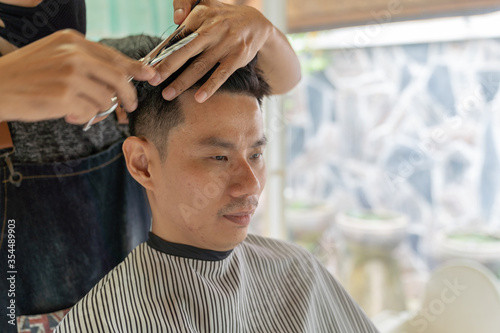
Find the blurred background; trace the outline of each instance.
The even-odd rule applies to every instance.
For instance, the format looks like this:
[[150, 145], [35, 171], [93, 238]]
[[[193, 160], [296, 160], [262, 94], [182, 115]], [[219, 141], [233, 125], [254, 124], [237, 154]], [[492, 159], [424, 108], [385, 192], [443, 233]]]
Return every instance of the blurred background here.
[[[452, 259], [465, 259], [480, 265], [478, 269], [494, 281], [500, 277], [500, 134], [495, 133], [500, 126], [500, 1], [496, 0], [297, 0], [224, 1], [225, 2], [250, 5], [259, 9], [288, 36], [302, 63], [303, 78], [299, 86], [287, 95], [269, 99], [265, 107], [269, 145], [267, 152], [268, 185], [252, 228], [253, 232], [299, 243], [313, 253], [339, 279], [368, 314], [382, 327], [385, 314], [419, 313], [427, 285], [439, 266]], [[175, 30], [171, 0], [87, 0], [88, 37], [93, 40], [139, 34], [167, 36]]]

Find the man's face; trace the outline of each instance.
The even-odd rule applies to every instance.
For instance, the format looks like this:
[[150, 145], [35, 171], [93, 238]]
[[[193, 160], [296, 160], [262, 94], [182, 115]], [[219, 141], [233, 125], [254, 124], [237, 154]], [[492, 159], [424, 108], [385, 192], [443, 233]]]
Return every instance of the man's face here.
[[186, 244], [202, 248], [222, 251], [231, 249], [245, 239], [250, 221], [265, 183], [265, 166], [263, 155], [266, 140], [264, 134], [262, 113], [255, 98], [240, 94], [218, 93], [202, 104], [195, 102], [193, 93], [188, 91], [182, 95], [179, 100], [185, 117], [184, 122], [171, 130], [168, 136], [166, 157], [159, 166], [152, 171], [155, 183], [153, 210], [153, 232], [171, 242]]

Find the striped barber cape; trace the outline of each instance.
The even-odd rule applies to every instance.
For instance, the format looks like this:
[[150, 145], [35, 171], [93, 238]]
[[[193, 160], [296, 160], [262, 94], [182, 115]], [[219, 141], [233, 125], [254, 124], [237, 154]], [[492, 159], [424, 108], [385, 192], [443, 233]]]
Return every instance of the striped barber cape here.
[[[329, 332], [377, 332], [376, 328], [340, 285], [320, 263], [307, 251], [293, 244], [249, 234], [244, 242], [222, 256], [208, 257], [200, 256], [195, 251], [184, 251], [185, 255], [171, 255], [168, 243], [151, 234], [148, 242], [140, 245], [119, 265], [108, 274], [68, 313], [54, 332], [59, 333], [68, 332], [225, 332], [308, 332], [312, 333]], [[166, 243], [155, 246], [159, 241]]]

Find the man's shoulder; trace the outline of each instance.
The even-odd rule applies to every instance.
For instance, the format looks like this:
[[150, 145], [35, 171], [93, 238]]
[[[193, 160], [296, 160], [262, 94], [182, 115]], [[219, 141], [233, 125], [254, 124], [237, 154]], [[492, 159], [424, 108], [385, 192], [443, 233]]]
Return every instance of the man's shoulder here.
[[244, 252], [251, 253], [259, 256], [280, 259], [298, 259], [304, 262], [310, 262], [315, 261], [314, 256], [309, 252], [300, 246], [287, 241], [271, 238], [261, 236], [252, 234], [248, 234], [241, 247]]
[[[146, 249], [146, 243], [143, 243], [138, 246], [118, 265], [107, 274], [74, 306], [57, 327], [54, 333], [87, 331], [81, 325], [89, 326], [93, 328], [96, 323], [96, 319], [100, 319], [104, 309], [113, 308], [113, 311], [120, 311], [119, 307], [130, 302], [117, 302], [120, 295], [131, 296], [126, 293], [121, 293], [116, 291], [123, 290], [128, 290], [136, 284], [135, 277], [141, 275], [132, 274], [141, 264], [142, 255]], [[87, 318], [92, 318], [91, 322], [87, 322]], [[112, 303], [107, 303], [112, 299]]]
[[104, 280], [116, 279], [118, 276], [122, 278], [127, 278], [130, 276], [125, 275], [128, 271], [132, 270], [134, 266], [140, 265], [140, 263], [143, 259], [145, 251], [147, 251], [147, 243], [145, 242], [140, 244], [129, 253], [122, 262], [113, 268], [103, 279]]
[[129, 253], [125, 259], [119, 264], [115, 267], [107, 274], [101, 280], [89, 293], [87, 297], [92, 294], [96, 294], [100, 292], [105, 292], [109, 287], [108, 285], [113, 284], [112, 288], [115, 288], [125, 283], [129, 283], [136, 275], [130, 273], [133, 271], [136, 271], [138, 266], [142, 266], [141, 263], [143, 260], [144, 254], [147, 249], [147, 243], [142, 243]]
[[146, 251], [147, 245], [146, 243], [142, 243], [135, 248], [121, 263], [116, 266], [97, 283], [85, 297], [94, 297], [100, 293], [106, 292], [109, 288], [109, 285], [112, 284], [112, 288], [115, 288], [129, 280], [131, 280], [136, 275], [130, 274], [131, 272], [137, 270], [137, 266], [141, 266], [141, 262], [143, 257], [143, 253]]

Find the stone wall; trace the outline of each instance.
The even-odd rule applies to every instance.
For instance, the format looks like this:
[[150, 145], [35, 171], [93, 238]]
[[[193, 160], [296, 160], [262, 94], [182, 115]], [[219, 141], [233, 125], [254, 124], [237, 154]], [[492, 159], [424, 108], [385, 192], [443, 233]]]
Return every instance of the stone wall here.
[[411, 220], [411, 233], [418, 238], [439, 228], [477, 224], [500, 229], [500, 93], [500, 40], [495, 39], [398, 46], [305, 52], [300, 54], [305, 72], [301, 85], [287, 96], [285, 102], [287, 122], [287, 199], [293, 201], [309, 201], [328, 202], [336, 211], [358, 208], [394, 210], [408, 215]]

